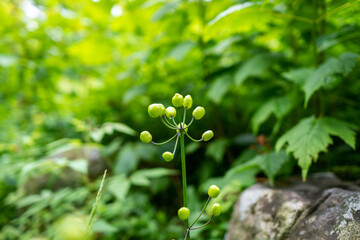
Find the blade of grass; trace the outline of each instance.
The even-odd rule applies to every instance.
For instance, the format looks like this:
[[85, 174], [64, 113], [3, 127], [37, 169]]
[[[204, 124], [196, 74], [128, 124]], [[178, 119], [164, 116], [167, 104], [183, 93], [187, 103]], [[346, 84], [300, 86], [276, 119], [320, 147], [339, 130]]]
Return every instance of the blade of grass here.
[[87, 230], [82, 239], [82, 240], [86, 240], [88, 236], [89, 236], [91, 232], [93, 227], [93, 223], [98, 205], [99, 205], [102, 193], [102, 191], [106, 175], [107, 171], [108, 170], [105, 170], [103, 175], [102, 180], [100, 184], [99, 190], [98, 190], [95, 203], [93, 205], [89, 218], [87, 226]]

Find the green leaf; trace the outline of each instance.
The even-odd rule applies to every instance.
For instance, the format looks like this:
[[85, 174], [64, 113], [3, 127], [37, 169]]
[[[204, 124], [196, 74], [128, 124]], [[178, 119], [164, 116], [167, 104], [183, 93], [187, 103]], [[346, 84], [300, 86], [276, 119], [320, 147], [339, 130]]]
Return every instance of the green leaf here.
[[273, 186], [274, 184], [274, 179], [276, 175], [280, 172], [281, 168], [288, 159], [288, 158], [287, 154], [283, 151], [278, 152], [280, 153], [272, 152], [256, 156], [254, 159], [257, 163], [263, 172], [264, 171], [269, 180], [270, 185]]
[[136, 151], [135, 152], [135, 147], [131, 144], [127, 144], [118, 153], [114, 169], [115, 173], [119, 174], [122, 173], [128, 174], [129, 173], [137, 168], [139, 161], [139, 157]]
[[211, 84], [209, 89], [207, 93], [207, 97], [212, 101], [218, 104], [220, 102], [232, 83], [232, 78], [229, 76], [231, 75], [223, 75], [219, 77]]
[[179, 61], [183, 60], [186, 56], [196, 45], [194, 42], [190, 41], [186, 41], [177, 45], [169, 52], [168, 56], [169, 58], [173, 58], [177, 61]]
[[218, 139], [216, 140], [211, 142], [208, 146], [206, 151], [206, 155], [214, 158], [216, 162], [220, 163], [221, 162], [225, 153], [226, 148], [228, 144], [228, 140], [226, 139]]
[[303, 180], [305, 180], [308, 171], [312, 161], [316, 161], [320, 152], [326, 152], [328, 145], [333, 143], [332, 139], [329, 135], [334, 135], [339, 137], [345, 141], [349, 145], [354, 148], [355, 146], [355, 137], [354, 126], [343, 121], [336, 119], [324, 117], [316, 120], [314, 116], [312, 116], [302, 120], [294, 127], [287, 132], [277, 140], [275, 148], [278, 152], [287, 142], [286, 151], [288, 153], [293, 153], [298, 162], [299, 165], [302, 169]]
[[103, 124], [101, 128], [94, 129], [94, 130], [90, 132], [90, 135], [92, 139], [96, 142], [100, 142], [103, 138], [105, 134], [109, 134], [110, 135], [114, 133], [114, 131], [117, 131], [121, 133], [133, 136], [134, 136], [138, 133], [135, 130], [126, 125], [122, 123], [107, 122]]
[[206, 25], [204, 35], [205, 41], [208, 41], [210, 39], [215, 39], [220, 37], [226, 37], [237, 34], [245, 32], [249, 32], [258, 30], [260, 31], [264, 31], [268, 28], [267, 23], [277, 21], [274, 17], [269, 14], [267, 14], [263, 11], [258, 3], [251, 2], [247, 1], [247, 2], [234, 5], [228, 8], [221, 12], [215, 17]]
[[310, 77], [314, 72], [315, 70], [311, 68], [301, 68], [299, 69], [295, 69], [288, 72], [283, 73], [282, 76], [289, 81], [290, 81], [300, 86], [301, 86], [305, 83], [306, 79]]
[[96, 232], [98, 232], [107, 234], [111, 234], [117, 232], [117, 228], [112, 225], [106, 221], [102, 219], [98, 219], [94, 224], [93, 229]]
[[350, 73], [353, 68], [354, 68], [356, 59], [359, 55], [352, 53], [343, 53], [338, 59], [334, 58], [330, 58], [316, 69], [313, 74], [310, 75], [306, 80], [302, 88], [305, 94], [305, 101], [304, 105], [307, 106], [309, 100], [313, 93], [322, 87], [326, 86], [334, 82], [339, 74], [345, 76]]
[[179, 171], [170, 169], [162, 168], [154, 168], [150, 169], [142, 169], [135, 172], [130, 176], [130, 181], [131, 179], [132, 184], [140, 186], [149, 186], [150, 184], [150, 179], [154, 178], [158, 178], [162, 177], [175, 175], [179, 173], [177, 172]]
[[126, 197], [131, 185], [130, 181], [126, 177], [125, 175], [117, 175], [119, 176], [115, 176], [108, 180], [107, 189], [110, 192], [118, 199], [121, 201], [123, 201]]
[[243, 63], [243, 65], [236, 71], [235, 76], [235, 82], [237, 86], [238, 86], [242, 85], [245, 80], [249, 77], [261, 76], [264, 72], [264, 71], [268, 69], [270, 65], [274, 63], [274, 61], [280, 57], [280, 55], [278, 54], [271, 53], [269, 54], [263, 54], [257, 55]]
[[285, 115], [289, 113], [289, 112], [293, 106], [291, 100], [288, 96], [284, 96], [286, 97], [279, 97], [271, 99], [260, 107], [253, 116], [251, 120], [252, 129], [255, 135], [256, 133], [257, 135], [260, 125], [263, 123], [269, 118], [271, 114], [274, 114], [278, 120], [281, 120]]

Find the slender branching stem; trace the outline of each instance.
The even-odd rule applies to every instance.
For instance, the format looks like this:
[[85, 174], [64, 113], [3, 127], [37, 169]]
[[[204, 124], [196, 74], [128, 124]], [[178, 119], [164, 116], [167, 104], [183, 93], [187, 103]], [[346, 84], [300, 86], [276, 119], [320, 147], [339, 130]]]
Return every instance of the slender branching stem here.
[[198, 227], [194, 228], [189, 228], [189, 230], [196, 230], [204, 227], [210, 223], [214, 216], [213, 214], [208, 221], [209, 222], [207, 222], [204, 224]]
[[174, 156], [177, 148], [178, 142], [180, 135], [180, 133], [177, 133], [177, 136], [174, 148], [173, 153]]
[[192, 227], [199, 219], [203, 213], [206, 209], [211, 199], [211, 197], [209, 196], [207, 201], [204, 206], [204, 207], [195, 221], [191, 224], [189, 228], [193, 228]]
[[175, 125], [171, 122], [170, 122], [166, 116], [167, 115], [163, 115], [164, 119], [168, 125], [169, 125], [173, 127], [178, 128], [178, 127], [175, 123]]
[[169, 142], [173, 139], [179, 134], [177, 132], [175, 135], [166, 141], [161, 143], [157, 143], [151, 140], [151, 143], [155, 145], [163, 145]]
[[171, 129], [177, 129], [177, 127], [175, 127], [171, 125], [170, 125], [164, 120], [162, 116], [160, 116], [160, 118], [164, 125]]
[[174, 117], [172, 117], [172, 120], [176, 127], [177, 126], [179, 125], [177, 124]]
[[193, 138], [185, 131], [184, 131], [188, 138], [189, 137], [192, 141], [196, 142], [200, 142], [203, 141], [203, 138], [202, 138], [198, 140], [197, 140]]
[[187, 124], [187, 127], [186, 125], [185, 129], [188, 128], [189, 128], [189, 127], [193, 122], [194, 118], [193, 116], [189, 124]]

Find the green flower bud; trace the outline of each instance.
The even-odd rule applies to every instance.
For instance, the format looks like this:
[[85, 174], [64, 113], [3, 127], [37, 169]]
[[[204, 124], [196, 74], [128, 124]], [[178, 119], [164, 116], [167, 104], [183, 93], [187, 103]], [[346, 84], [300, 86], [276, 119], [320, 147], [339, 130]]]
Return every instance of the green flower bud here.
[[218, 216], [221, 214], [221, 209], [222, 211], [221, 205], [218, 203], [214, 203], [211, 208], [211, 215]]
[[187, 95], [187, 97], [186, 95], [183, 102], [183, 106], [187, 109], [191, 108], [193, 103], [193, 101], [191, 95]]
[[148, 131], [144, 131], [142, 132], [141, 132], [140, 136], [140, 140], [144, 143], [148, 143], [152, 140], [152, 136]]
[[167, 151], [168, 152], [164, 152], [162, 155], [163, 159], [168, 162], [172, 160], [174, 156], [173, 155], [171, 152]]
[[183, 220], [183, 221], [188, 219], [190, 215], [190, 210], [188, 208], [184, 207], [180, 208], [178, 211], [178, 215], [181, 220]]
[[157, 103], [149, 105], [148, 110], [149, 115], [154, 118], [160, 117], [160, 116], [165, 114], [166, 112], [166, 110], [163, 104], [158, 104]]
[[173, 96], [172, 100], [172, 104], [176, 107], [181, 107], [183, 104], [184, 99], [182, 95], [178, 93], [177, 93]]
[[159, 106], [161, 110], [161, 114], [159, 115], [165, 115], [166, 114], [166, 110], [163, 104], [159, 104]]
[[[185, 132], [188, 132], [187, 124], [181, 123], [181, 127], [182, 125], [184, 129], [185, 127]], [[180, 123], [179, 122], [178, 127], [180, 127]], [[179, 132], [179, 130], [175, 130], [178, 132]]]
[[177, 116], [176, 115], [176, 109], [173, 107], [170, 107], [166, 108], [166, 116], [169, 118]]
[[211, 185], [208, 190], [208, 195], [212, 198], [216, 198], [220, 193], [220, 189], [219, 187], [215, 185]]
[[193, 116], [196, 120], [200, 120], [205, 114], [205, 109], [203, 107], [199, 106], [195, 108], [192, 113]]
[[203, 140], [205, 141], [209, 141], [214, 135], [213, 131], [211, 130], [207, 130], [209, 131], [204, 132], [202, 136]]

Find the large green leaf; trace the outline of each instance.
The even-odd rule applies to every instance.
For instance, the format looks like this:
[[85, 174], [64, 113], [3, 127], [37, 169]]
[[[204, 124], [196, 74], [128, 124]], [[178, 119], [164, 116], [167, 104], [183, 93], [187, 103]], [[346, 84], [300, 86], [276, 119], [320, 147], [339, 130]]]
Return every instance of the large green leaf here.
[[263, 54], [257, 55], [254, 57], [244, 62], [244, 64], [236, 71], [235, 76], [235, 82], [237, 86], [242, 85], [242, 84], [248, 77], [261, 76], [264, 72], [264, 71], [268, 69], [270, 65], [274, 63], [274, 61], [280, 57], [280, 55], [278, 54], [271, 53], [269, 54]]
[[337, 119], [325, 117], [317, 119], [313, 116], [301, 120], [296, 126], [295, 126], [278, 139], [275, 147], [278, 152], [287, 142], [286, 152], [293, 153], [295, 158], [299, 161], [299, 165], [302, 169], [302, 176], [305, 181], [307, 174], [312, 161], [316, 161], [320, 152], [326, 152], [328, 145], [334, 143], [330, 135], [338, 136], [340, 138], [353, 148], [355, 148], [355, 128], [353, 125]]
[[267, 29], [267, 23], [275, 20], [272, 16], [268, 14], [264, 14], [259, 4], [251, 2], [247, 2], [238, 4], [232, 6], [219, 13], [216, 17], [212, 19], [206, 27], [204, 36], [207, 41], [212, 38], [216, 38], [220, 36], [228, 36], [235, 33], [245, 32], [249, 32], [253, 30], [263, 30]]
[[207, 93], [207, 97], [214, 102], [218, 104], [222, 99], [224, 95], [225, 95], [232, 83], [232, 78], [229, 76], [231, 75], [223, 75], [219, 77], [211, 84], [209, 89]]
[[270, 100], [264, 104], [256, 111], [251, 120], [252, 130], [256, 135], [258, 131], [261, 124], [265, 122], [270, 116], [272, 114], [274, 114], [278, 120], [280, 120], [290, 111], [293, 106], [290, 98], [286, 96], [284, 97], [280, 97], [274, 98]]
[[343, 53], [338, 59], [334, 58], [330, 58], [316, 69], [314, 73], [309, 76], [306, 80], [302, 88], [305, 94], [305, 108], [307, 105], [309, 100], [313, 93], [322, 87], [332, 84], [336, 79], [340, 75], [345, 76], [351, 72], [355, 65], [355, 61], [358, 55], [353, 53]]

